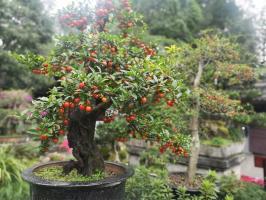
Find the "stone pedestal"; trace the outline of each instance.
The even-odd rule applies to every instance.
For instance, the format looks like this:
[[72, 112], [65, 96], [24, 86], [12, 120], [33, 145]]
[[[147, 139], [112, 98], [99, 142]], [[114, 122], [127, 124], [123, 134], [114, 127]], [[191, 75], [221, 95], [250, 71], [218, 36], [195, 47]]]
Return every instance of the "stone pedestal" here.
[[[241, 167], [240, 166], [243, 161], [245, 157], [244, 152], [245, 142], [235, 143], [224, 147], [213, 147], [201, 144], [199, 159], [198, 162], [198, 173], [202, 173], [204, 174], [208, 172], [208, 170], [215, 170], [219, 174], [228, 174], [233, 173], [240, 178], [240, 171]], [[144, 141], [133, 140], [127, 144], [129, 155], [129, 163], [132, 165], [139, 165], [139, 156], [142, 151], [146, 150], [147, 145]], [[167, 166], [169, 172], [185, 172], [187, 167], [188, 160], [183, 158], [177, 158], [173, 157], [171, 162]]]

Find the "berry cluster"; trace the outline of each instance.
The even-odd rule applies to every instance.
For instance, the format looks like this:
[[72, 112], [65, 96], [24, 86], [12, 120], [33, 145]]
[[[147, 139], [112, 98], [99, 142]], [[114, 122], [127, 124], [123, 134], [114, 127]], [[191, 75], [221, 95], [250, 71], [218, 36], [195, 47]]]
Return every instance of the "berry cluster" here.
[[173, 153], [179, 156], [181, 156], [181, 155], [185, 157], [188, 157], [188, 152], [181, 147], [182, 146], [177, 146], [172, 142], [168, 141], [170, 142], [167, 142], [159, 148], [160, 153], [163, 153], [168, 149]]

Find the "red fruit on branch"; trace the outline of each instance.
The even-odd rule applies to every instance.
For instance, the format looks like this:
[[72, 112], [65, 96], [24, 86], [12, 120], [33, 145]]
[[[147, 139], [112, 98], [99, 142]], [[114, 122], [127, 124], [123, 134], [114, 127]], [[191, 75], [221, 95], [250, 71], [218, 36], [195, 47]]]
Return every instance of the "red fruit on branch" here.
[[95, 93], [92, 95], [94, 99], [97, 99], [101, 96], [99, 94]]
[[159, 94], [158, 92], [158, 97], [162, 98], [166, 95], [164, 93], [160, 92]]
[[161, 146], [159, 149], [159, 150], [161, 154], [165, 152], [165, 150], [166, 150], [164, 146]]
[[133, 115], [130, 115], [126, 117], [126, 121], [130, 123], [130, 122], [135, 120], [136, 119], [136, 115], [135, 114], [131, 114]]
[[116, 48], [114, 47], [112, 47], [111, 50], [112, 53], [115, 53], [116, 52]]
[[96, 58], [92, 57], [89, 57], [88, 60], [90, 62], [96, 62], [97, 61]]
[[94, 91], [98, 89], [98, 87], [94, 85], [90, 88]]
[[141, 100], [141, 104], [143, 104], [147, 103], [147, 98], [146, 97], [142, 97]]
[[65, 108], [69, 108], [70, 107], [70, 103], [68, 102], [64, 102], [63, 107]]
[[63, 123], [65, 124], [63, 125], [67, 125], [65, 126], [69, 125], [69, 120], [65, 119]]
[[31, 71], [35, 74], [41, 74], [42, 72], [42, 71], [38, 69], [34, 69]]
[[133, 23], [132, 22], [128, 22], [127, 25], [128, 29], [129, 28], [133, 26]]
[[78, 104], [80, 102], [80, 98], [75, 98], [74, 101], [74, 103]]
[[47, 140], [48, 138], [48, 136], [44, 134], [40, 135], [40, 140], [43, 141]]
[[60, 108], [59, 111], [60, 114], [64, 114], [64, 109], [62, 108]]
[[85, 106], [81, 104], [80, 106], [79, 104], [79, 108], [81, 111], [85, 110]]
[[103, 121], [105, 122], [103, 123], [109, 123], [113, 121], [114, 119], [114, 117], [104, 117]]
[[43, 66], [44, 67], [48, 67], [49, 66], [48, 63], [44, 63]]
[[168, 100], [167, 103], [168, 106], [173, 107], [174, 105], [174, 101], [172, 100]]
[[86, 104], [89, 105], [91, 104], [90, 100], [86, 100]]
[[108, 61], [107, 66], [109, 68], [111, 68], [113, 64], [112, 61]]
[[131, 121], [134, 121], [136, 119], [136, 115], [131, 115], [130, 118]]
[[183, 157], [184, 156], [186, 159], [189, 155], [188, 152], [184, 151]]
[[106, 97], [102, 97], [101, 101], [102, 99], [102, 102], [106, 103], [108, 100]]
[[102, 61], [102, 63], [106, 68], [107, 64], [107, 61]]
[[97, 52], [95, 51], [91, 51], [90, 54], [90, 56], [95, 58], [96, 56], [97, 58]]
[[71, 72], [72, 71], [72, 67], [70, 66], [65, 66], [65, 68], [64, 68], [66, 72]]
[[80, 82], [82, 83], [79, 83], [79, 89], [83, 89], [85, 87], [85, 83], [84, 82]]
[[59, 140], [58, 138], [53, 138], [52, 140], [54, 144], [57, 144]]
[[92, 107], [88, 106], [87, 105], [85, 109], [87, 113], [88, 112], [91, 112], [92, 111]]
[[65, 131], [61, 129], [59, 131], [59, 135], [63, 135], [61, 136], [65, 135]]
[[129, 116], [127, 116], [126, 119], [127, 122], [131, 122], [131, 120]]
[[75, 107], [74, 103], [70, 102], [69, 107], [73, 109]]

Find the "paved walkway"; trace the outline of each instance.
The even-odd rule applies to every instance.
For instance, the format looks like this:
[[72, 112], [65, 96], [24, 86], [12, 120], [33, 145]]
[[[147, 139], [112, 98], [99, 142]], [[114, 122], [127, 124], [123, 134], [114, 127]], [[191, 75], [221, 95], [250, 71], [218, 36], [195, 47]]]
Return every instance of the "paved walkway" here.
[[261, 168], [255, 167], [254, 162], [254, 158], [253, 154], [249, 152], [248, 148], [248, 144], [246, 140], [245, 149], [245, 160], [242, 162], [240, 171], [241, 175], [251, 176], [251, 177], [263, 179], [263, 169]]

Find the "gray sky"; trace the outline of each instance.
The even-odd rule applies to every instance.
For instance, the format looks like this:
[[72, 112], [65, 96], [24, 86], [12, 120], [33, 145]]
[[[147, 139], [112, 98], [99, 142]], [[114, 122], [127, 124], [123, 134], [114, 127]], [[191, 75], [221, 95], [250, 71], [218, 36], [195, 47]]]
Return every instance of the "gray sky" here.
[[[259, 10], [265, 5], [266, 5], [266, 0], [236, 0], [237, 3], [242, 6], [246, 9], [251, 9], [255, 11], [255, 12]], [[54, 0], [55, 4], [57, 8], [61, 8], [69, 4], [73, 1], [76, 1], [74, 0]], [[251, 4], [250, 3], [254, 5], [254, 8], [249, 8], [247, 7]]]

